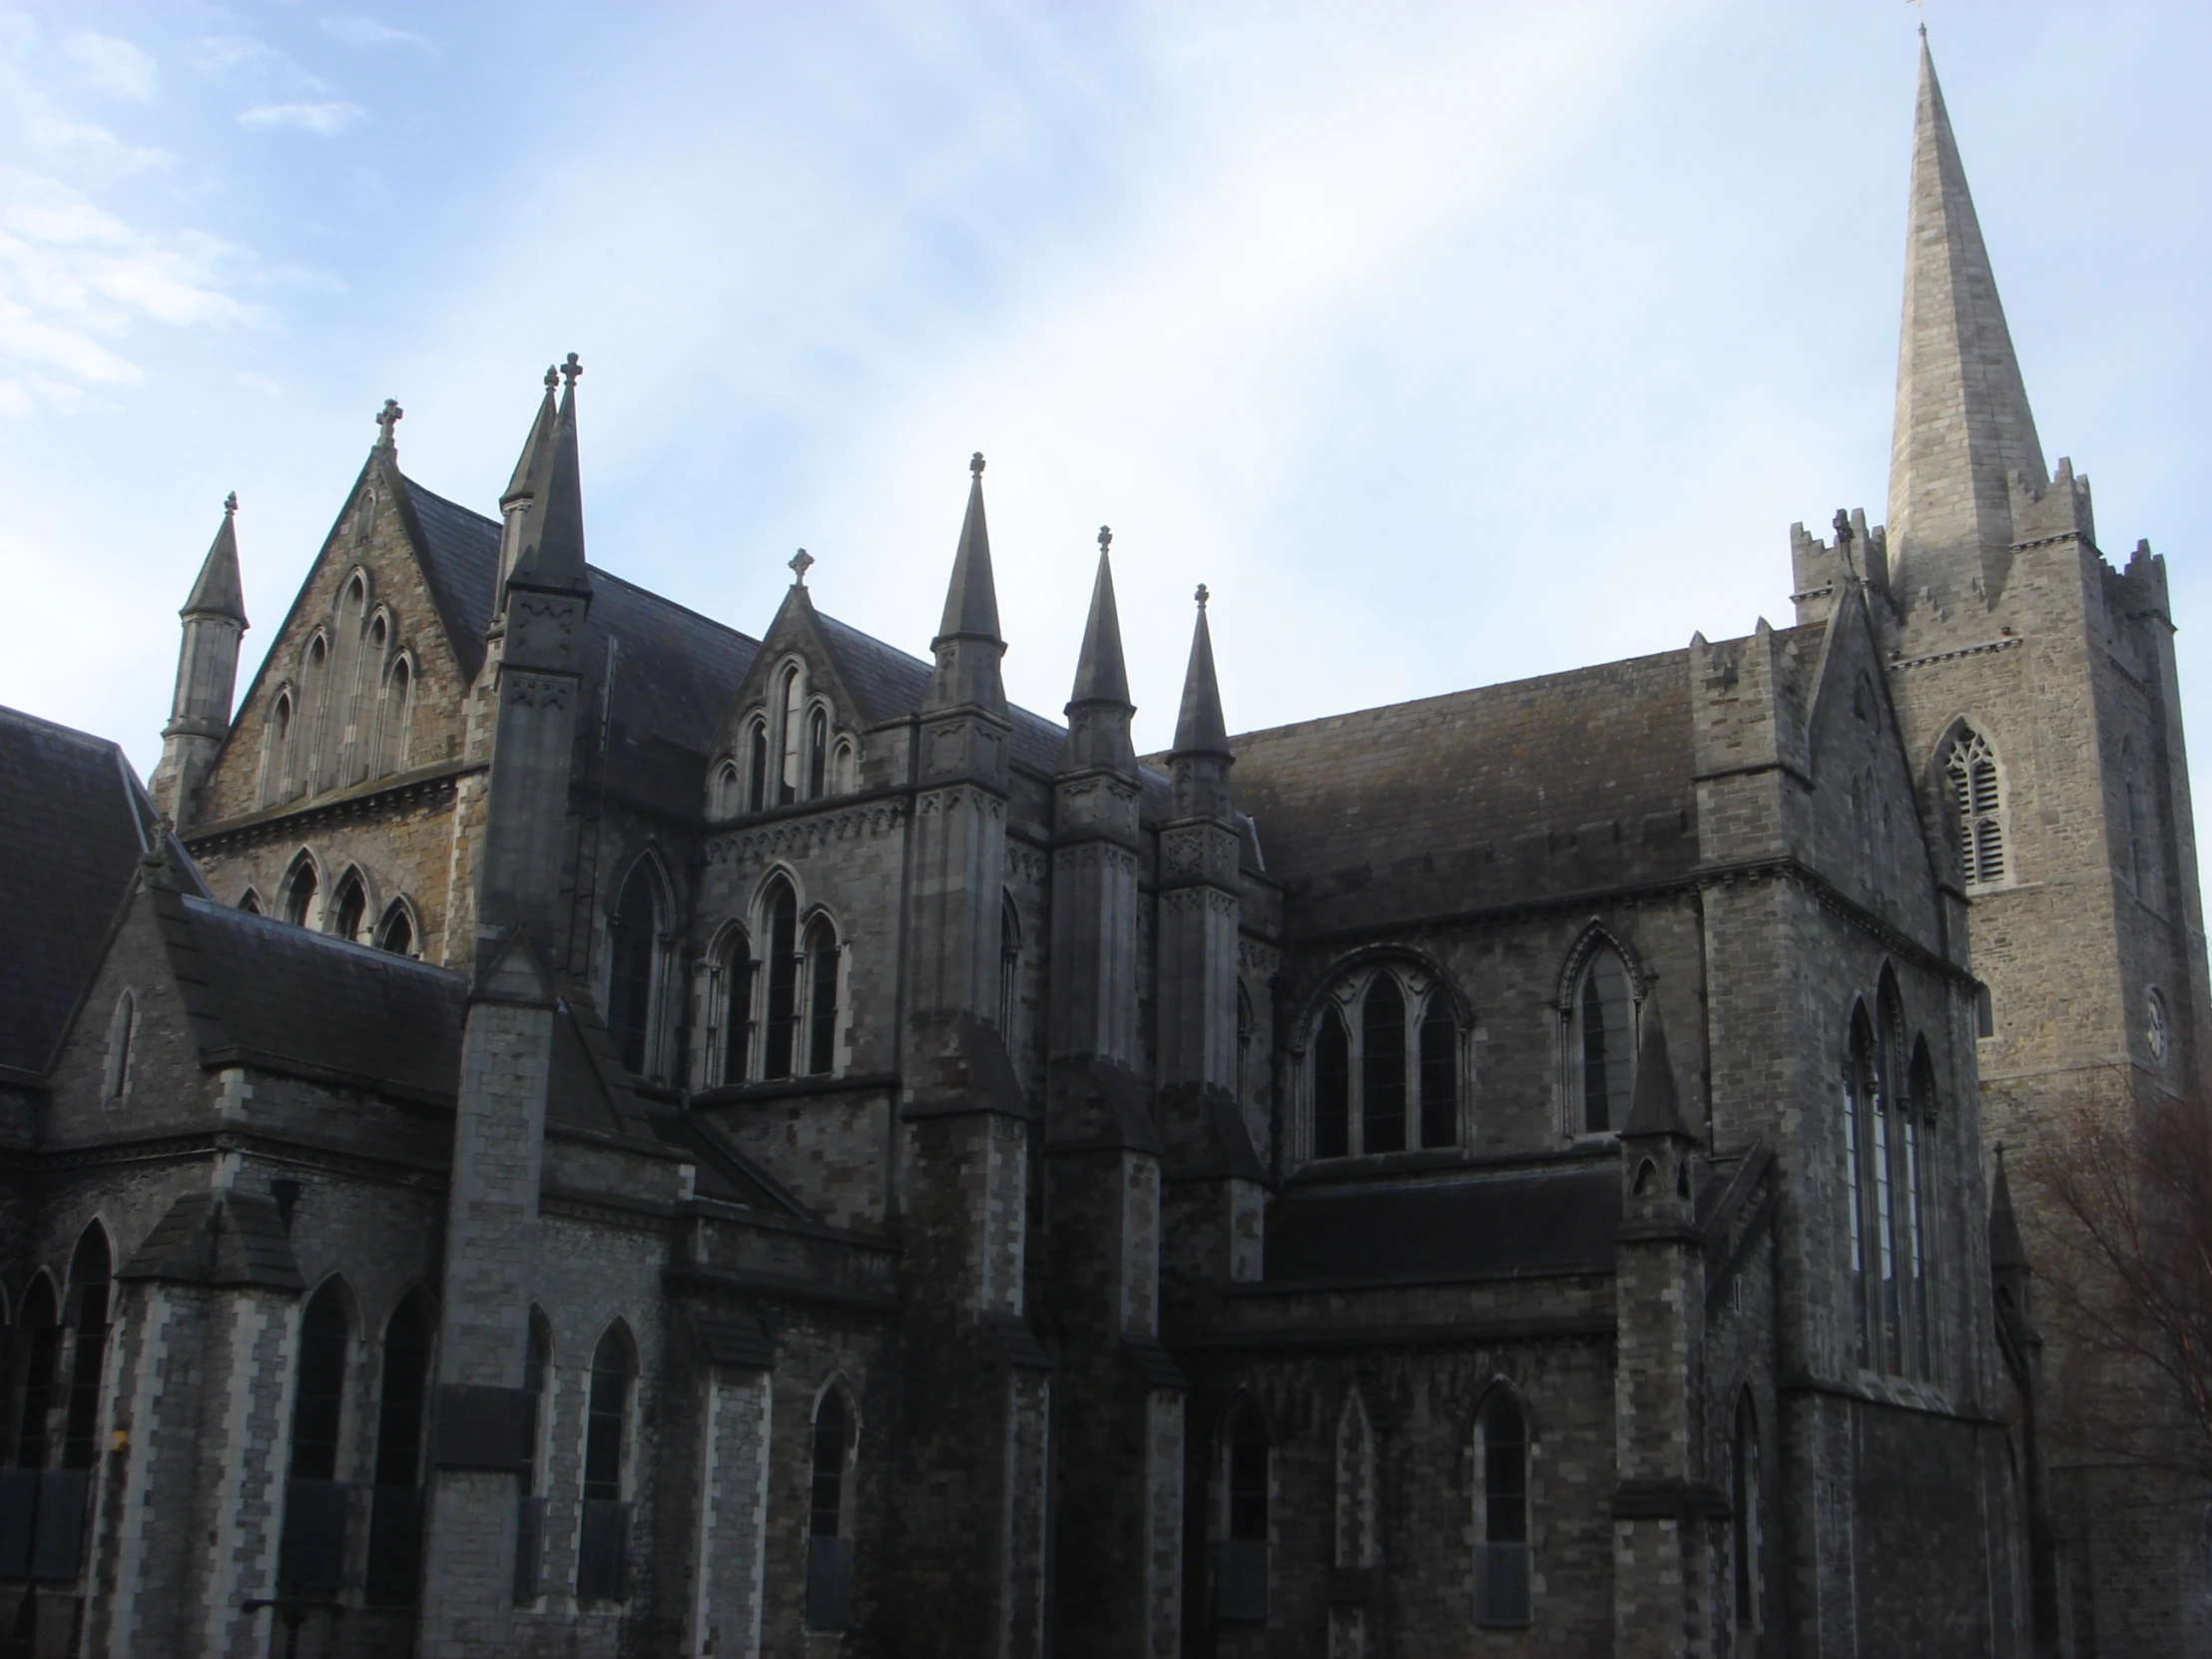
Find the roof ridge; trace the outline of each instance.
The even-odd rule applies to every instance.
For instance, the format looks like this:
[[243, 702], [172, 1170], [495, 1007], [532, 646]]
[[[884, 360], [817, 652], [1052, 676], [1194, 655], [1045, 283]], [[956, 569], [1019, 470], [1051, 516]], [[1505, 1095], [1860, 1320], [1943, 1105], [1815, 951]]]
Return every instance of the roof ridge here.
[[123, 748], [118, 741], [63, 724], [57, 721], [6, 705], [0, 705], [0, 718], [10, 719], [25, 725], [37, 727], [76, 741], [88, 747], [98, 746], [119, 753]]

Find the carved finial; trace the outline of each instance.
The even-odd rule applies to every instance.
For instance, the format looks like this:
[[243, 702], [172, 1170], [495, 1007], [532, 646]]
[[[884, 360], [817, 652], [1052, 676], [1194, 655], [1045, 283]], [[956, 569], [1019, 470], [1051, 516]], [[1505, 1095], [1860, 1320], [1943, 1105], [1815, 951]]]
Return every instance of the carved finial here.
[[795, 586], [804, 586], [807, 573], [817, 561], [802, 546], [788, 563], [789, 567], [795, 572]]
[[979, 477], [985, 468], [985, 461], [981, 451], [973, 452], [969, 465], [972, 476]]
[[380, 432], [376, 445], [380, 448], [393, 448], [395, 441], [394, 427], [405, 413], [395, 399], [387, 398], [375, 419]]
[[1097, 542], [1103, 555], [1109, 551], [1112, 538], [1112, 532], [1109, 526], [1102, 525], [1099, 529], [1097, 536]]
[[1853, 529], [1848, 512], [1840, 507], [1834, 516], [1833, 525], [1837, 538], [1837, 544], [1840, 549], [1853, 539]]
[[544, 375], [543, 383], [546, 389], [550, 391], [556, 386], [558, 379], [558, 371], [554, 365], [548, 365]]
[[237, 494], [235, 490], [228, 494], [224, 503], [226, 515], [231, 516], [237, 512], [239, 503]]
[[1201, 610], [1206, 609], [1210, 596], [1209, 588], [1202, 583], [1197, 586], [1194, 596], [1196, 602]]
[[570, 352], [561, 366], [559, 372], [571, 390], [575, 381], [581, 376], [582, 370], [578, 354], [574, 352]]

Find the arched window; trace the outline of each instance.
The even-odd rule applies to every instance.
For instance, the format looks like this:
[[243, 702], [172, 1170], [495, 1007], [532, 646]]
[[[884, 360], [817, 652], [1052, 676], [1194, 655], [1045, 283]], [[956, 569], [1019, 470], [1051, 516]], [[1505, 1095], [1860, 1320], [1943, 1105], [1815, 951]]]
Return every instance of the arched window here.
[[602, 1338], [594, 1352], [588, 1393], [577, 1594], [583, 1600], [621, 1599], [627, 1596], [628, 1504], [624, 1501], [627, 1421], [633, 1365], [627, 1333], [618, 1321]]
[[1494, 1388], [1476, 1420], [1479, 1469], [1476, 1623], [1485, 1626], [1522, 1626], [1531, 1623], [1528, 1440], [1524, 1412], [1507, 1388]]
[[829, 719], [826, 711], [818, 707], [809, 715], [807, 746], [807, 794], [809, 799], [819, 799], [827, 793], [829, 782]]
[[1981, 734], [1961, 729], [1952, 744], [1943, 766], [1958, 818], [1960, 865], [1969, 891], [2002, 883], [2007, 873], [2006, 830], [2001, 773], [1993, 750]]
[[1930, 1310], [1931, 1254], [1936, 1234], [1929, 1196], [1935, 1189], [1924, 1164], [1933, 1149], [1934, 1135], [1927, 1134], [1928, 1146], [1924, 1151], [1924, 1136], [1936, 1123], [1936, 1089], [1935, 1071], [1925, 1038], [1916, 1044], [1904, 1114], [1905, 1189], [1911, 1318], [1914, 1327], [1917, 1373], [1924, 1378], [1930, 1376], [1933, 1338]]
[[103, 1094], [105, 1104], [121, 1105], [127, 1094], [131, 1077], [132, 1050], [136, 1023], [135, 995], [126, 989], [119, 997], [111, 1016], [108, 1038]]
[[319, 787], [319, 779], [327, 763], [328, 745], [328, 650], [326, 640], [319, 633], [309, 644], [303, 657], [300, 678], [300, 716], [304, 729], [304, 741], [297, 745], [297, 764], [290, 774], [290, 794], [313, 794]]
[[287, 689], [276, 698], [266, 727], [261, 802], [263, 806], [273, 806], [288, 798], [293, 720], [293, 698]]
[[413, 919], [405, 903], [395, 898], [387, 907], [377, 927], [374, 941], [377, 947], [395, 955], [410, 956], [415, 955], [415, 931]]
[[839, 949], [834, 929], [827, 917], [818, 916], [807, 929], [806, 958], [809, 985], [807, 1026], [808, 1032], [808, 1072], [813, 1075], [827, 1075], [834, 1069], [838, 1008]]
[[787, 805], [799, 800], [804, 729], [804, 681], [797, 665], [785, 669], [781, 679], [781, 709], [782, 755], [778, 786], [778, 805]]
[[362, 930], [367, 908], [367, 896], [364, 883], [358, 871], [354, 869], [341, 878], [331, 915], [330, 931], [338, 937], [351, 941], [357, 941]]
[[74, 1309], [73, 1349], [62, 1460], [63, 1468], [90, 1469], [98, 1460], [99, 1428], [112, 1274], [112, 1256], [106, 1231], [97, 1220], [85, 1228], [72, 1258], [69, 1293]]
[[802, 1012], [798, 990], [800, 963], [797, 939], [797, 899], [789, 883], [779, 878], [769, 893], [764, 907], [768, 925], [766, 1024], [763, 1076], [771, 1080], [793, 1075]]
[[530, 1603], [542, 1593], [545, 1498], [543, 1492], [545, 1455], [551, 1426], [547, 1400], [551, 1368], [552, 1337], [549, 1323], [540, 1308], [531, 1307], [528, 1318], [523, 1388], [534, 1400], [536, 1436], [528, 1463], [521, 1472], [513, 1598], [518, 1603]]
[[317, 875], [312, 859], [302, 856], [294, 865], [284, 885], [282, 897], [282, 919], [294, 925], [307, 927], [316, 915]]
[[349, 1321], [343, 1292], [337, 1281], [326, 1281], [308, 1301], [301, 1315], [277, 1580], [287, 1594], [334, 1591], [340, 1583], [347, 1486], [337, 1479], [344, 1387], [349, 1356]]
[[1853, 1295], [1857, 1359], [1862, 1366], [1868, 1363], [1869, 1345], [1868, 1229], [1864, 1149], [1870, 1133], [1868, 1122], [1878, 1088], [1872, 1026], [1862, 1004], [1854, 1013], [1845, 1063], [1844, 1112], [1849, 1263]]
[[1869, 1151], [1873, 1177], [1871, 1187], [1876, 1260], [1879, 1270], [1879, 1314], [1883, 1364], [1893, 1371], [1901, 1370], [1902, 1291], [1900, 1286], [1902, 1211], [1897, 1199], [1896, 1159], [1902, 1138], [1898, 1127], [1899, 1105], [1895, 1084], [1902, 1019], [1894, 986], [1886, 972], [1878, 998], [1881, 1024], [1874, 1052], [1874, 1068], [1867, 1094], [1871, 1135]]
[[725, 761], [716, 770], [710, 794], [710, 816], [718, 820], [736, 816], [746, 810], [738, 770], [734, 763]]
[[770, 803], [768, 786], [770, 745], [765, 721], [757, 718], [750, 727], [747, 742], [748, 764], [747, 811], [763, 811]]
[[[1312, 1054], [1312, 1157], [1320, 1158], [1396, 1153], [1414, 1147], [1449, 1147], [1458, 1140], [1458, 1021], [1445, 988], [1417, 969], [1388, 964], [1347, 977], [1324, 1003], [1314, 1027]], [[1249, 1016], [1248, 1002], [1240, 1005], [1240, 1021]]]
[[1377, 1464], [1374, 1432], [1363, 1394], [1357, 1386], [1350, 1391], [1339, 1418], [1336, 1449], [1337, 1481], [1336, 1544], [1335, 1565], [1359, 1569], [1371, 1565], [1375, 1557], [1377, 1486]]
[[372, 1599], [395, 1603], [415, 1600], [420, 1576], [422, 1528], [422, 1454], [434, 1322], [428, 1296], [418, 1288], [403, 1300], [385, 1328], [373, 1475], [374, 1480], [365, 1589]]
[[656, 885], [647, 858], [638, 859], [622, 887], [610, 930], [610, 972], [607, 1017], [608, 1032], [626, 1069], [636, 1075], [646, 1075], [649, 1066], [661, 926]]
[[403, 656], [394, 661], [384, 681], [379, 714], [376, 769], [382, 775], [405, 771], [412, 676], [411, 663]]
[[[1251, 1055], [1257, 1029], [1256, 1015], [1252, 1000], [1244, 984], [1240, 980], [1237, 990], [1237, 1098], [1241, 1104], [1251, 1100], [1252, 1085]], [[1426, 1098], [1426, 1082], [1424, 1078], [1424, 1113]]]
[[357, 572], [343, 591], [336, 611], [331, 654], [330, 716], [318, 780], [318, 787], [344, 787], [360, 774], [361, 703], [360, 686], [362, 672], [363, 618], [366, 606], [366, 580]]
[[850, 1414], [842, 1388], [832, 1384], [819, 1400], [813, 1429], [809, 1524], [809, 1561], [805, 1621], [812, 1630], [843, 1630], [850, 1621], [851, 1555], [846, 1496], [852, 1439]]
[[26, 1346], [19, 1419], [14, 1447], [14, 1465], [25, 1469], [42, 1470], [47, 1463], [54, 1391], [62, 1338], [56, 1294], [51, 1280], [43, 1270], [36, 1275], [22, 1302], [20, 1324]]
[[1010, 1053], [1013, 1046], [1013, 1036], [1018, 997], [1021, 944], [1021, 929], [1018, 913], [1012, 894], [1002, 894], [1001, 917], [1000, 978], [998, 1004], [998, 1022], [1002, 1040]]
[[716, 978], [710, 989], [717, 1005], [711, 1010], [720, 1053], [710, 1056], [710, 1075], [723, 1085], [739, 1084], [748, 1078], [751, 1056], [755, 965], [748, 937], [742, 929], [732, 928], [725, 938], [716, 963]]
[[1238, 1401], [1227, 1420], [1222, 1474], [1225, 1500], [1224, 1539], [1217, 1547], [1216, 1614], [1226, 1622], [1261, 1622], [1268, 1613], [1271, 1479], [1269, 1435], [1256, 1403], [1248, 1396]]
[[242, 912], [258, 915], [263, 914], [263, 904], [257, 891], [250, 886], [242, 895], [237, 906]]
[[1732, 1530], [1735, 1625], [1739, 1637], [1755, 1636], [1762, 1630], [1763, 1570], [1760, 1519], [1762, 1496], [1760, 1444], [1752, 1394], [1746, 1389], [1739, 1401], [1736, 1414], [1732, 1464]]
[[836, 745], [832, 766], [832, 790], [839, 795], [852, 793], [856, 787], [854, 748], [849, 740], [840, 740]]
[[1577, 982], [1567, 1014], [1567, 1050], [1572, 1115], [1576, 1133], [1615, 1132], [1626, 1119], [1633, 1088], [1635, 1006], [1625, 965], [1617, 950], [1602, 943], [1591, 951]]

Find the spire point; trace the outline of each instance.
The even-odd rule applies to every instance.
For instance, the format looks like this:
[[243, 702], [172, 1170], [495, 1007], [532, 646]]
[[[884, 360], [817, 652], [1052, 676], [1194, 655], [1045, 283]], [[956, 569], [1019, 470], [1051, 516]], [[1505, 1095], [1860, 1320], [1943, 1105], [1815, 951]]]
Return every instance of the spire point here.
[[374, 447], [379, 450], [389, 451], [395, 449], [395, 428], [398, 421], [403, 417], [404, 411], [395, 399], [387, 397], [376, 417], [379, 434]]
[[237, 492], [234, 490], [228, 493], [224, 503], [225, 512], [227, 517], [234, 516], [238, 510], [239, 502]]
[[1198, 610], [1171, 757], [1210, 756], [1225, 760], [1232, 759], [1222, 710], [1207, 613], [1208, 589], [1201, 583], [1195, 594]]
[[969, 467], [972, 476], [978, 480], [985, 469], [985, 460], [982, 452], [976, 451], [971, 456]]
[[1097, 542], [1103, 555], [1109, 551], [1113, 536], [1110, 527], [1101, 524], [1097, 537]]
[[1210, 597], [1210, 592], [1207, 584], [1201, 583], [1195, 588], [1194, 600], [1200, 610], [1204, 611], [1207, 607]]

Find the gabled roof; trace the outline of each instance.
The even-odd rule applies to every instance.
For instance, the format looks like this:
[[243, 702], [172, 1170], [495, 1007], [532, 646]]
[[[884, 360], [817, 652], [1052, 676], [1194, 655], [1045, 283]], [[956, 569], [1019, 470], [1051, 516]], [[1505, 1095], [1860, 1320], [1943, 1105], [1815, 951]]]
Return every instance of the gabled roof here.
[[0, 708], [0, 1069], [43, 1074], [70, 1017], [98, 967], [108, 929], [126, 895], [155, 816], [118, 745], [11, 709]]
[[1288, 884], [1305, 926], [1328, 926], [1628, 884], [1687, 871], [1698, 859], [1688, 655], [1674, 651], [1244, 735], [1233, 740], [1232, 798], [1256, 821], [1270, 875]]

